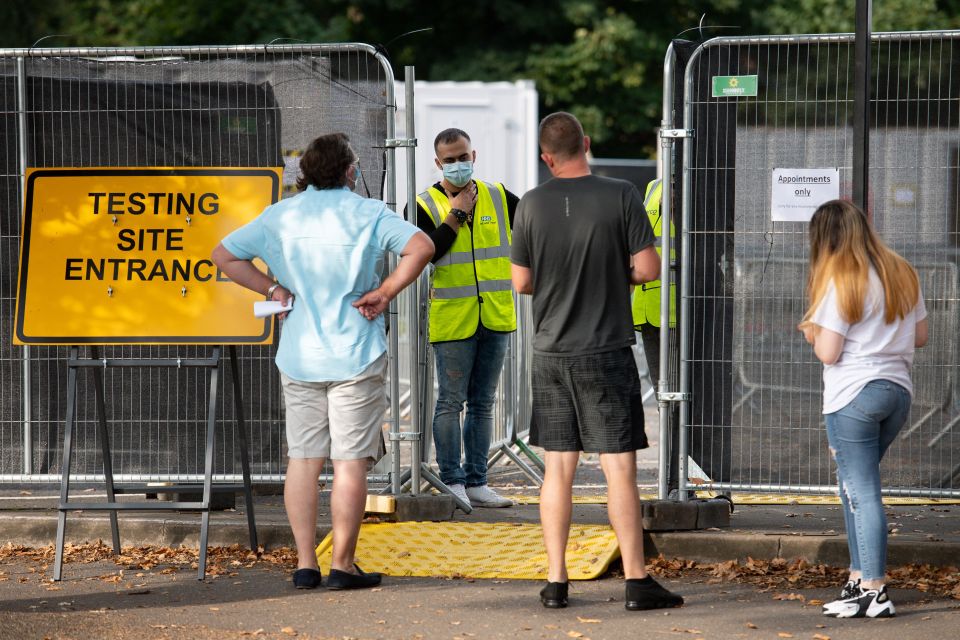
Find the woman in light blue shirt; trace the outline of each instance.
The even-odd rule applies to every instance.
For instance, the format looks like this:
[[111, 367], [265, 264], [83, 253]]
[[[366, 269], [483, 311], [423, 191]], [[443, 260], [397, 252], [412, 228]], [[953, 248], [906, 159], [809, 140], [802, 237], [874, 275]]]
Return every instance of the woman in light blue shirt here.
[[[296, 588], [314, 588], [322, 583], [315, 555], [318, 478], [327, 457], [334, 463], [334, 479], [330, 505], [333, 518], [333, 553], [327, 587], [333, 589], [365, 588], [379, 584], [381, 575], [363, 573], [355, 564], [354, 555], [367, 494], [366, 473], [378, 450], [385, 407], [386, 336], [382, 313], [393, 298], [419, 275], [435, 252], [431, 239], [378, 201], [352, 193], [361, 176], [357, 158], [344, 133], [319, 136], [306, 149], [300, 163], [299, 194], [267, 207], [256, 219], [225, 237], [212, 253], [212, 260], [232, 281], [276, 301], [295, 302], [292, 310], [280, 316], [284, 321], [276, 358], [284, 390], [288, 455], [284, 500], [298, 552], [298, 568], [292, 577]], [[402, 256], [395, 271], [381, 282], [379, 275], [388, 251]], [[276, 282], [252, 263], [253, 258], [261, 258], [276, 278]]]

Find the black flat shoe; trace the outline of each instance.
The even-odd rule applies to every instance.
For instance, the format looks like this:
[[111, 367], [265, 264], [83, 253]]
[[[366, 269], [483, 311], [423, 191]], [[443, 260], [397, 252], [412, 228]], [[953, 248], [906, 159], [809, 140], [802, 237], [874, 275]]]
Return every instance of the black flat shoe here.
[[322, 579], [321, 571], [317, 570], [304, 568], [295, 571], [293, 575], [293, 584], [298, 589], [312, 589], [321, 585]]
[[644, 579], [627, 579], [625, 586], [625, 608], [630, 611], [678, 607], [684, 605], [684, 599], [679, 595], [667, 590], [649, 576]]
[[546, 586], [540, 591], [540, 597], [542, 605], [547, 608], [557, 609], [567, 607], [568, 603], [568, 582], [548, 582]]
[[382, 578], [382, 574], [378, 573], [364, 573], [357, 565], [353, 565], [357, 573], [355, 574], [334, 569], [331, 569], [327, 582], [327, 588], [333, 590], [358, 589], [369, 588], [377, 586], [381, 583]]

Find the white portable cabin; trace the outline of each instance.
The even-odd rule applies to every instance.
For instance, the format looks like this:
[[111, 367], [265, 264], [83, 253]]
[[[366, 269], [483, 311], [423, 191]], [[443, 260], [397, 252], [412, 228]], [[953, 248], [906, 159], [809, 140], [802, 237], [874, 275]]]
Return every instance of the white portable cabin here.
[[[441, 131], [452, 126], [467, 132], [477, 153], [474, 177], [489, 182], [502, 182], [508, 190], [519, 196], [538, 184], [539, 152], [537, 142], [538, 112], [538, 98], [533, 80], [519, 80], [512, 82], [415, 82], [415, 136], [418, 142], [416, 150], [416, 191], [420, 192], [441, 179], [441, 173], [434, 163], [433, 139]], [[407, 202], [407, 170], [405, 150], [397, 149], [397, 210], [402, 213]], [[398, 81], [395, 88], [398, 106], [397, 122], [397, 138], [407, 138], [404, 82]]]

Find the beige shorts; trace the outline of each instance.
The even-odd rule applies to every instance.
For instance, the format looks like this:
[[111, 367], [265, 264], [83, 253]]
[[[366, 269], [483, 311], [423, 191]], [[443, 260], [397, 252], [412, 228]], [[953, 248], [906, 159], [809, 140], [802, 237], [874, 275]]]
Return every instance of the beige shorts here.
[[295, 380], [280, 372], [286, 410], [286, 435], [289, 458], [326, 458], [337, 460], [376, 459], [379, 453], [384, 416], [387, 405], [385, 382], [387, 358], [385, 353], [355, 378], [343, 381], [325, 382], [309, 382]]

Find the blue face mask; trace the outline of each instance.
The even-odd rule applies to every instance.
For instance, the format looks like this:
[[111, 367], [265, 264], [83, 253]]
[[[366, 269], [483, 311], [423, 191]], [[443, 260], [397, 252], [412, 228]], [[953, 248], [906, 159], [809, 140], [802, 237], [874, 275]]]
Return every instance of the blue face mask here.
[[473, 174], [473, 161], [462, 161], [442, 165], [443, 175], [446, 180], [451, 184], [457, 187], [463, 187], [469, 182]]
[[360, 191], [361, 184], [363, 181], [362, 173], [358, 162], [357, 162], [350, 166], [352, 166], [354, 170], [354, 183], [351, 189], [353, 191], [359, 193]]
[[359, 164], [355, 164], [354, 167], [355, 171], [355, 175], [354, 177], [355, 181], [353, 191], [358, 192], [362, 181], [362, 177], [361, 170]]

